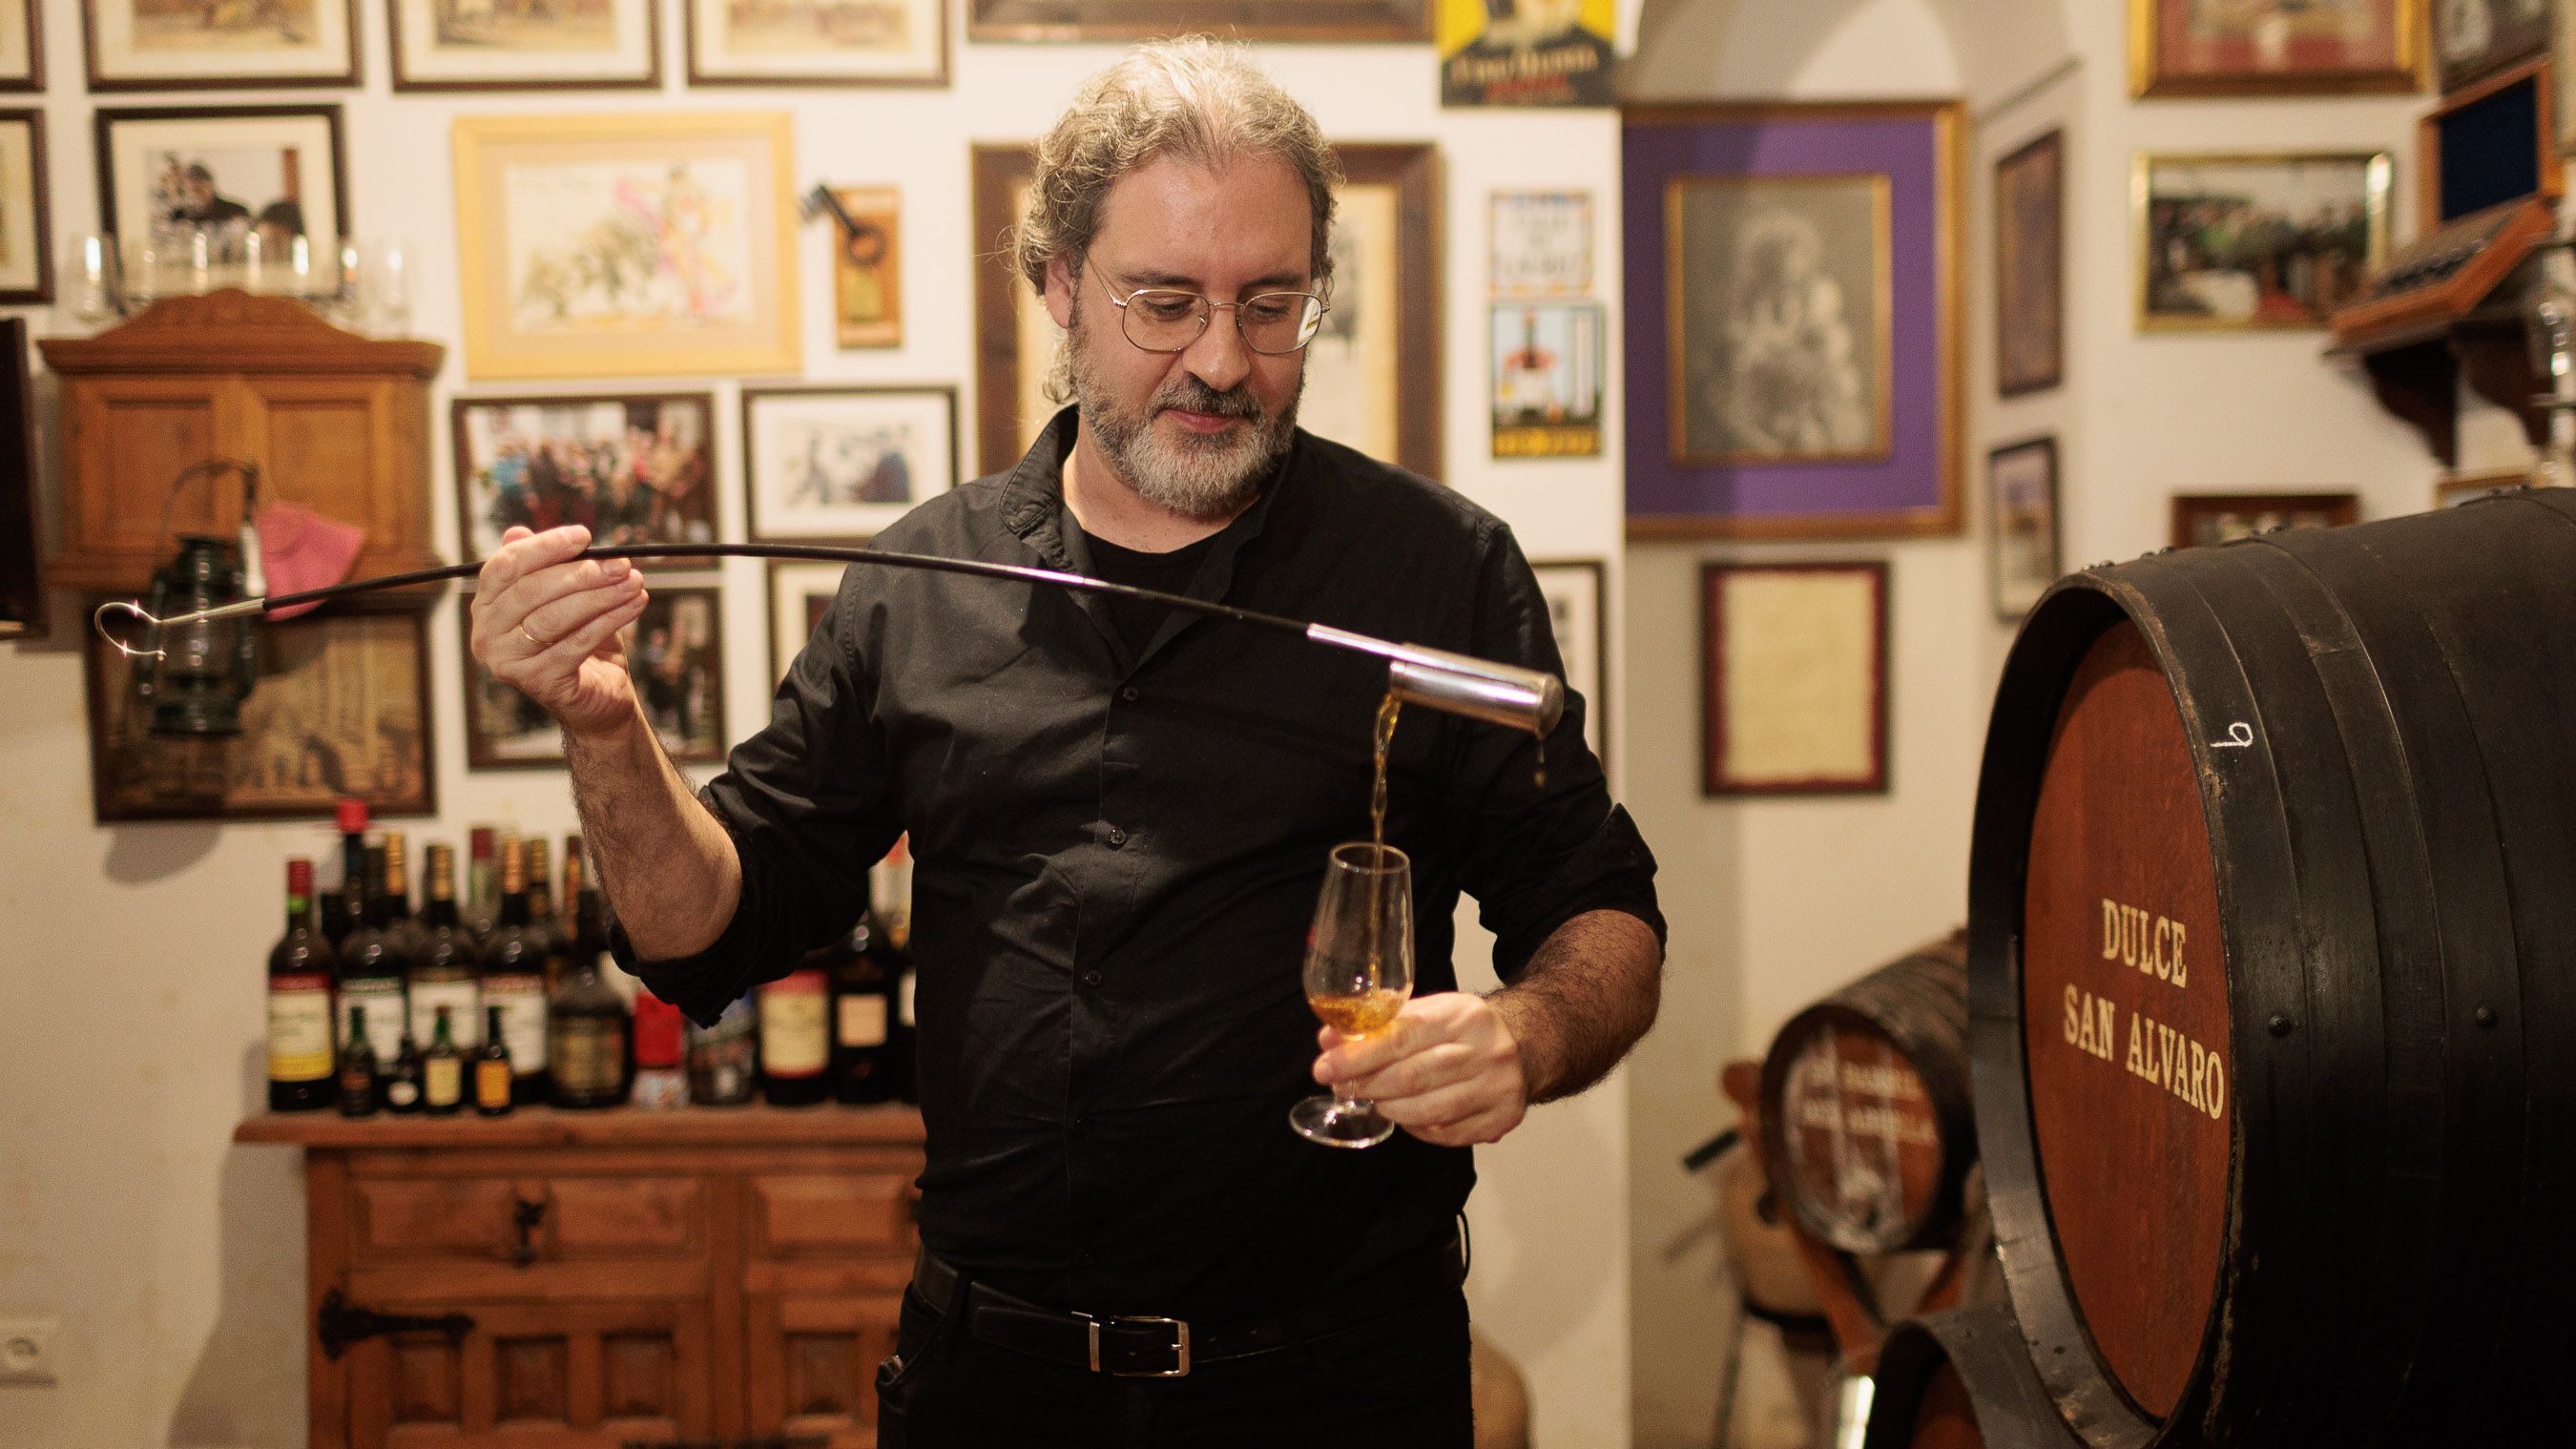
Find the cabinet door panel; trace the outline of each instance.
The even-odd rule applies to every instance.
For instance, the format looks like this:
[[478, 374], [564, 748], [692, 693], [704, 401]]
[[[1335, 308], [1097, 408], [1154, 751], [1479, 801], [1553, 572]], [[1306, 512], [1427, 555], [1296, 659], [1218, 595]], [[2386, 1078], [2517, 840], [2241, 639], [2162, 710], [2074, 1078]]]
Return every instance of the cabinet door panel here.
[[442, 1304], [475, 1318], [475, 1330], [456, 1343], [434, 1333], [370, 1340], [353, 1347], [349, 1356], [352, 1449], [433, 1449], [506, 1440], [536, 1449], [614, 1449], [629, 1441], [703, 1437], [712, 1431], [709, 1327], [703, 1305], [676, 1303], [463, 1304]]
[[[231, 432], [238, 409], [199, 380], [85, 379], [67, 384], [65, 453], [70, 465], [88, 476], [114, 478], [115, 484], [69, 491], [64, 564], [55, 574], [65, 584], [106, 584], [120, 576], [140, 584], [168, 551], [162, 525], [166, 507], [173, 531], [230, 535], [240, 520], [241, 488], [234, 476], [193, 483], [172, 501], [171, 482], [187, 467], [218, 457], [238, 455]], [[98, 566], [85, 570], [79, 566], [85, 557]]]
[[818, 1299], [757, 1296], [748, 1305], [750, 1387], [748, 1428], [753, 1434], [827, 1439], [833, 1449], [871, 1449], [875, 1442], [874, 1374], [880, 1362], [894, 1351], [900, 1299], [880, 1297]]
[[901, 1173], [846, 1172], [831, 1174], [767, 1174], [752, 1180], [756, 1230], [754, 1253], [775, 1256], [821, 1253], [843, 1256], [854, 1250], [904, 1253], [911, 1248], [911, 1178]]

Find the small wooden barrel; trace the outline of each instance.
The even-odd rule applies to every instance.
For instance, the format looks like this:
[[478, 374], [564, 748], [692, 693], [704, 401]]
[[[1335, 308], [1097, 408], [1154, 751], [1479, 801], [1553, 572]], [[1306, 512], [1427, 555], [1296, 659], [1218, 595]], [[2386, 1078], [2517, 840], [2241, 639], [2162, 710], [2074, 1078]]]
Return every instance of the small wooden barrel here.
[[1800, 1012], [1777, 1033], [1762, 1066], [1761, 1150], [1770, 1180], [1799, 1224], [1817, 1239], [1855, 1254], [1947, 1245], [1959, 1224], [1964, 1175], [1975, 1155], [1968, 1063], [1964, 933], [1918, 948]]
[[1906, 1321], [1890, 1330], [1873, 1373], [1873, 1395], [1862, 1449], [2081, 1449], [2080, 1441], [2066, 1428], [2032, 1364], [2022, 1333], [2008, 1305], [1990, 1302]]
[[2532, 490], [2384, 523], [2283, 533], [2089, 570], [2054, 586], [2016, 639], [1998, 691], [1980, 778], [1970, 877], [1972, 1031], [1979, 1141], [2009, 1289], [2041, 1375], [2069, 1423], [2092, 1449], [2205, 1444], [2369, 1446], [2565, 1442], [2576, 1267], [2576, 890], [2576, 490]]

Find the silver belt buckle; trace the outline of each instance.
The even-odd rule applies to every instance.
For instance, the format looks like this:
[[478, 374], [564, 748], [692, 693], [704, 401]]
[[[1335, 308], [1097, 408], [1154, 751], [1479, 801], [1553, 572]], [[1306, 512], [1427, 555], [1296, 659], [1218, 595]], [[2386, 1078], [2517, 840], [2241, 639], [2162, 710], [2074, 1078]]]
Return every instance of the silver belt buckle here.
[[1123, 1370], [1103, 1368], [1101, 1356], [1101, 1333], [1103, 1320], [1081, 1313], [1087, 1328], [1089, 1367], [1092, 1372], [1107, 1372], [1117, 1377], [1172, 1378], [1186, 1376], [1191, 1370], [1190, 1330], [1187, 1322], [1173, 1318], [1150, 1316], [1115, 1316], [1107, 1321], [1114, 1325], [1164, 1325], [1174, 1329], [1176, 1366], [1168, 1370]]

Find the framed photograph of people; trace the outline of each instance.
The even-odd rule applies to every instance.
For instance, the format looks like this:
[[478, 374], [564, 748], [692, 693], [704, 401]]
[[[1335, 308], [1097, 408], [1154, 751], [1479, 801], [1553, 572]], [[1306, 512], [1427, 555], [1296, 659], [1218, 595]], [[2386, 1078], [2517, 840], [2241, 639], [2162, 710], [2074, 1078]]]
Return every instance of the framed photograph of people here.
[[2178, 548], [2213, 546], [2249, 536], [2290, 528], [2322, 528], [2339, 526], [2359, 521], [2359, 498], [2354, 492], [2308, 493], [2176, 494], [2171, 501], [2171, 544]]
[[0, 303], [40, 303], [52, 300], [53, 280], [44, 113], [36, 109], [0, 110]]
[[2437, 90], [2447, 95], [2516, 63], [2544, 54], [2550, 47], [2555, 5], [2552, 0], [2432, 0], [2430, 6], [2431, 38]]
[[1602, 452], [1602, 402], [1604, 391], [1606, 318], [1600, 303], [1533, 301], [1494, 304], [1491, 310], [1492, 455], [1497, 458], [1594, 457]]
[[949, 79], [946, 0], [681, 0], [687, 35], [688, 81], [692, 85], [892, 85], [947, 86]]
[[2138, 258], [2137, 313], [2141, 331], [2322, 329], [2330, 313], [2359, 294], [2387, 251], [2392, 162], [2386, 153], [2315, 153], [2286, 155], [2243, 154], [2139, 155], [2131, 189]]
[[770, 678], [773, 684], [780, 680], [823, 619], [839, 590], [847, 564], [813, 561], [771, 561], [768, 569], [771, 639]]
[[89, 91], [188, 90], [358, 85], [356, 0], [262, 0], [258, 3], [223, 4], [197, 0], [81, 0], [88, 87]]
[[652, 0], [555, 0], [546, 4], [523, 4], [502, 0], [387, 0], [394, 90], [414, 91], [656, 89], [661, 82], [660, 7]]
[[[1335, 148], [1345, 174], [1331, 246], [1334, 269], [1322, 329], [1308, 346], [1299, 426], [1426, 476], [1440, 476], [1441, 419], [1439, 170], [1436, 149], [1428, 144], [1353, 144]], [[1058, 409], [1045, 390], [1064, 339], [1042, 299], [996, 250], [979, 246], [976, 263], [978, 472], [991, 473], [1015, 464]], [[980, 145], [973, 152], [973, 235], [1001, 237], [1014, 225], [1029, 184], [1031, 161], [1027, 147]]]
[[473, 378], [710, 375], [795, 371], [801, 359], [791, 120], [787, 112], [622, 115], [584, 112], [535, 117], [460, 117], [453, 123], [466, 371]]
[[43, 43], [40, 5], [37, 0], [0, 0], [0, 92], [44, 90]]
[[2054, 437], [2040, 437], [1992, 450], [1988, 459], [1989, 512], [1993, 523], [1988, 546], [1992, 602], [1998, 619], [2011, 621], [2023, 618], [2062, 573], [2057, 452]]
[[958, 482], [956, 391], [945, 387], [802, 387], [742, 390], [743, 438], [749, 536], [763, 542], [859, 542], [871, 537], [923, 501], [949, 490]]
[[102, 229], [119, 235], [130, 248], [143, 239], [177, 246], [201, 230], [208, 235], [215, 265], [239, 263], [253, 234], [282, 250], [286, 240], [303, 235], [322, 247], [351, 232], [341, 138], [341, 107], [323, 106], [166, 109], [101, 109], [94, 115]]
[[1249, 41], [1427, 42], [1432, 39], [1432, 6], [1439, 0], [1231, 0], [1218, 7], [1183, 0], [967, 0], [968, 40], [1053, 42], [1137, 40], [1219, 29], [1231, 38]]
[[1995, 172], [1997, 338], [1996, 347], [1997, 391], [2003, 397], [2019, 396], [2059, 385], [2063, 375], [2064, 325], [2064, 186], [2062, 130], [2051, 130], [1998, 161]]
[[1703, 639], [1704, 795], [1883, 793], [1888, 789], [1887, 746], [1888, 659], [1887, 564], [1871, 561], [1846, 563], [1703, 564]]
[[2416, 0], [2129, 0], [2129, 73], [2131, 94], [2141, 97], [2414, 93], [2422, 86], [2424, 4]]
[[1605, 563], [1598, 559], [1531, 560], [1531, 566], [1549, 610], [1552, 630], [1563, 663], [1565, 687], [1585, 700], [1584, 732], [1586, 743], [1609, 769], [1608, 628]]
[[1936, 534], [1959, 528], [1961, 129], [1956, 103], [1634, 107], [1624, 113], [1624, 157], [1628, 523], [1631, 535], [1764, 538]]
[[[683, 763], [719, 762], [724, 752], [721, 590], [714, 586], [653, 583], [642, 616], [621, 636], [627, 666], [648, 721], [673, 760]], [[560, 768], [566, 763], [561, 731], [551, 717], [513, 687], [500, 681], [472, 657], [470, 644], [464, 647], [468, 767], [479, 770]], [[460, 601], [460, 639], [470, 639], [470, 597]]]
[[902, 342], [902, 246], [899, 190], [891, 186], [833, 187], [831, 193], [852, 225], [845, 227], [836, 216], [830, 229], [834, 299], [835, 342], [842, 350], [899, 347]]
[[[540, 531], [565, 524], [583, 524], [599, 543], [712, 543], [718, 537], [712, 443], [713, 398], [708, 392], [689, 393], [457, 398], [451, 408], [461, 541], [468, 561], [489, 556], [510, 526], [523, 525]], [[692, 559], [645, 561], [644, 567], [702, 566]]]
[[1584, 191], [1499, 191], [1489, 196], [1490, 292], [1497, 299], [1572, 296], [1588, 293], [1592, 284], [1593, 209], [1591, 193]]

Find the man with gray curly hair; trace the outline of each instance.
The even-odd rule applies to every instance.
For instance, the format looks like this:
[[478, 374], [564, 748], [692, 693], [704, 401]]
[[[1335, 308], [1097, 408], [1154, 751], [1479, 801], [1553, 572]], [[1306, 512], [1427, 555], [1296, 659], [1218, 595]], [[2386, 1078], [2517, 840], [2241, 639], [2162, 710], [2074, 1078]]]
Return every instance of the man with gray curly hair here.
[[[1363, 1038], [1315, 1028], [1299, 966], [1327, 848], [1369, 831], [1370, 726], [1387, 681], [1378, 662], [1157, 605], [930, 572], [854, 567], [779, 689], [771, 721], [693, 798], [643, 722], [613, 640], [644, 595], [624, 566], [572, 561], [586, 534], [514, 530], [485, 569], [473, 611], [475, 655], [563, 723], [579, 809], [638, 974], [702, 1022], [853, 921], [871, 863], [908, 832], [914, 857], [918, 1085], [927, 1146], [916, 1218], [922, 1250], [877, 1387], [879, 1445], [1469, 1445], [1472, 1436], [1461, 1211], [1473, 1180], [1472, 1147], [1509, 1133], [1532, 1103], [1579, 1091], [1605, 1074], [1653, 1019], [1662, 954], [1651, 858], [1584, 743], [1580, 698], [1545, 741], [1450, 715], [1405, 718], [1391, 741], [1385, 837], [1413, 866], [1417, 991], [1388, 1028]], [[1041, 145], [1014, 256], [1065, 335], [1057, 414], [1018, 465], [930, 500], [879, 537], [883, 548], [1068, 570], [1561, 673], [1546, 606], [1507, 526], [1451, 491], [1295, 427], [1306, 352], [1329, 306], [1334, 160], [1313, 118], [1230, 46], [1188, 41], [1143, 47], [1088, 84]], [[1284, 1116], [1320, 1082], [1371, 1099], [1399, 1132], [1366, 1151], [1335, 1151], [1292, 1133]], [[1457, 990], [1453, 916], [1462, 893], [1477, 898], [1504, 988], [1486, 996]]]

